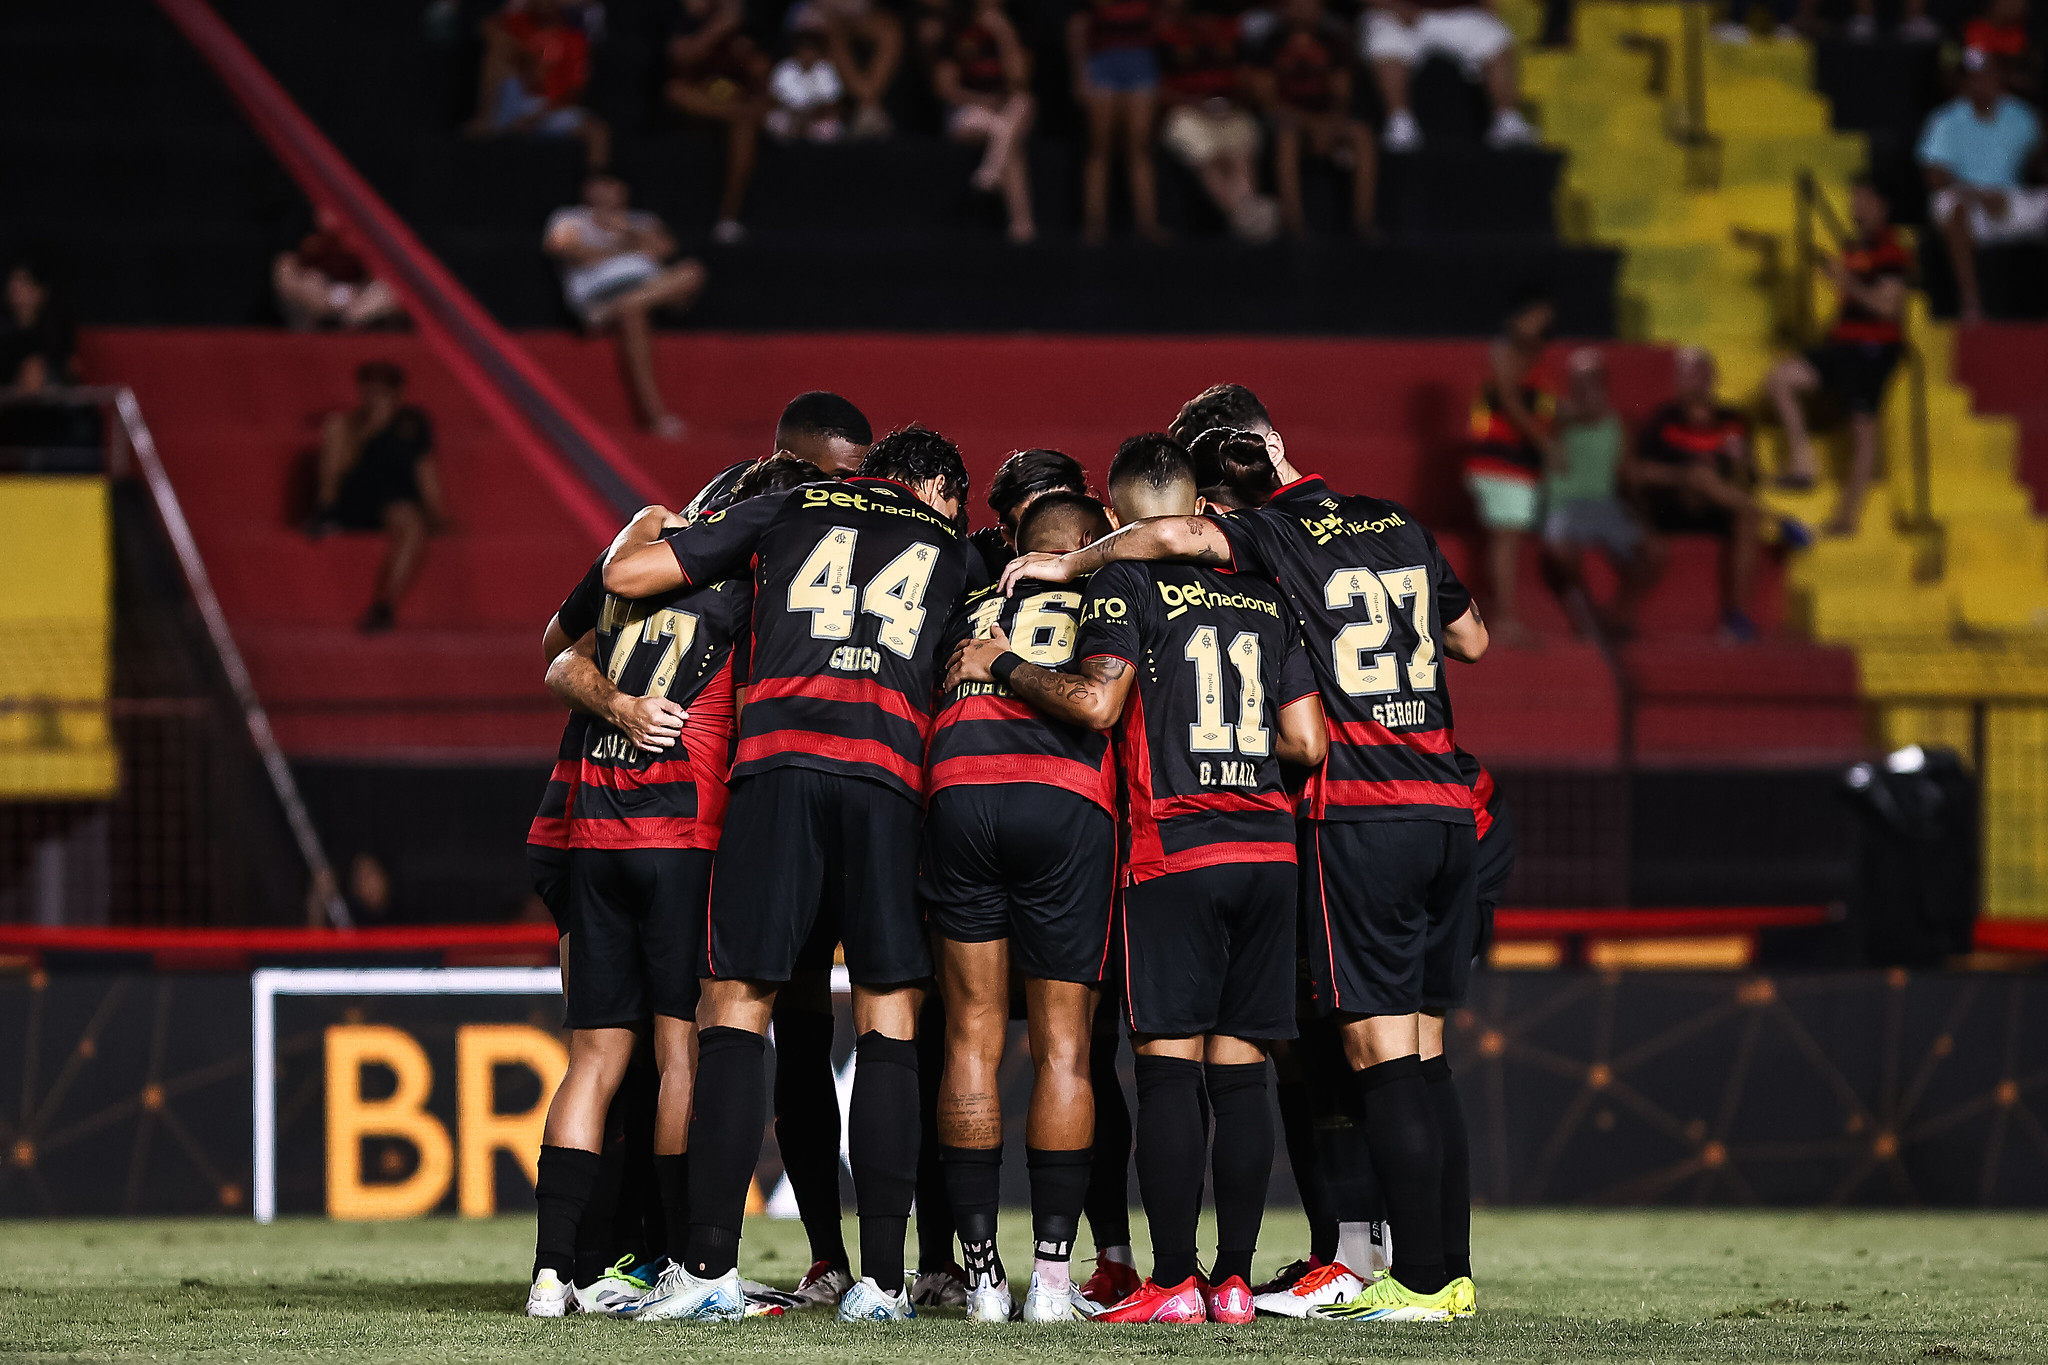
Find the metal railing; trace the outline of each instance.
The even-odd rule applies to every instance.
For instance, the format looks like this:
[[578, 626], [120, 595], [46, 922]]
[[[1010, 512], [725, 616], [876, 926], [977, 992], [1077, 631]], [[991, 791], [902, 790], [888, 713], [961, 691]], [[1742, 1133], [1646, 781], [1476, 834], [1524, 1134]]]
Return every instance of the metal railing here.
[[[134, 478], [145, 489], [203, 628], [208, 648], [306, 869], [310, 884], [309, 902], [332, 927], [349, 928], [353, 922], [324, 849], [226, 619], [177, 494], [161, 462], [152, 433], [132, 390], [124, 386], [86, 386], [49, 391], [26, 401], [98, 411], [102, 420], [102, 457], [96, 467], [112, 478]], [[30, 713], [39, 733], [55, 733], [61, 712], [94, 711], [106, 717], [124, 762], [124, 783], [135, 785], [134, 753], [137, 722], [189, 728], [192, 736], [176, 741], [198, 754], [206, 750], [207, 703], [200, 699], [111, 697], [104, 700], [60, 701], [38, 698], [0, 698], [0, 710]], [[6, 464], [13, 469], [47, 468], [58, 451], [14, 451]], [[190, 830], [190, 819], [174, 811], [167, 824]], [[201, 795], [186, 804], [207, 805]], [[81, 450], [71, 449], [73, 466]], [[160, 837], [177, 839], [175, 829]]]
[[1641, 32], [1624, 33], [1620, 41], [1625, 49], [1642, 53], [1648, 58], [1645, 92], [1662, 102], [1662, 125], [1666, 138], [1680, 146], [1685, 156], [1685, 184], [1696, 191], [1719, 188], [1722, 176], [1722, 140], [1710, 129], [1706, 93], [1706, 55], [1711, 6], [1704, 0], [1678, 0], [1680, 23], [1675, 62], [1671, 39], [1664, 34]]

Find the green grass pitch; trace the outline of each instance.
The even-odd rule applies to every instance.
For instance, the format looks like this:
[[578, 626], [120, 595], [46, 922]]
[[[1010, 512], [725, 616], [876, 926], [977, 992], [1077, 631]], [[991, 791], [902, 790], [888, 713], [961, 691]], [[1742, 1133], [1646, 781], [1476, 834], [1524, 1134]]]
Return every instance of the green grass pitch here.
[[[1244, 1327], [972, 1327], [956, 1318], [930, 1317], [898, 1329], [847, 1329], [818, 1314], [715, 1327], [586, 1319], [531, 1323], [521, 1316], [531, 1220], [358, 1225], [292, 1219], [267, 1228], [226, 1220], [4, 1223], [0, 1233], [0, 1357], [128, 1360], [206, 1357], [228, 1360], [534, 1360], [556, 1365], [636, 1361], [995, 1362], [1278, 1359], [1338, 1362], [1416, 1360], [1579, 1362], [2048, 1361], [2048, 1216], [2033, 1214], [1626, 1211], [1482, 1211], [1474, 1226], [1481, 1316], [1459, 1325], [1358, 1326], [1267, 1321]], [[743, 1269], [759, 1279], [792, 1284], [806, 1255], [799, 1225], [755, 1219], [748, 1228]], [[1298, 1214], [1275, 1213], [1268, 1221], [1260, 1272], [1297, 1253], [1306, 1231]], [[1028, 1265], [1025, 1213], [1006, 1217], [1009, 1264]]]

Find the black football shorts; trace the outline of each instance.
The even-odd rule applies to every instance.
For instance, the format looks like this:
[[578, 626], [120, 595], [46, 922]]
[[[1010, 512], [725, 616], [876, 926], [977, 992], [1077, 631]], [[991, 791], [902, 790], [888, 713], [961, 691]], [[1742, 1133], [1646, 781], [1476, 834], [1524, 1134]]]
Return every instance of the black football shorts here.
[[702, 849], [576, 849], [570, 853], [568, 897], [570, 933], [567, 956], [565, 1026], [574, 1029], [628, 1027], [658, 1014], [694, 1022], [700, 991], [699, 972], [712, 854]]
[[748, 776], [733, 786], [712, 878], [708, 952], [699, 969], [707, 976], [778, 983], [815, 962], [816, 944], [839, 941], [852, 983], [878, 987], [921, 980], [931, 975], [931, 960], [916, 892], [922, 811], [917, 803], [874, 781], [784, 766]]
[[1127, 1015], [1133, 1034], [1175, 1036], [1210, 1033], [1249, 1039], [1286, 1039], [1296, 1035], [1294, 930], [1297, 870], [1285, 862], [1220, 864], [1157, 877], [1125, 888], [1118, 948], [1124, 959]]
[[1301, 883], [1311, 944], [1308, 956], [1319, 1010], [1355, 1015], [1396, 1015], [1448, 1010], [1464, 1003], [1479, 926], [1475, 879], [1476, 837], [1473, 825], [1431, 820], [1303, 821]]
[[932, 932], [952, 941], [970, 943], [1008, 939], [1011, 965], [1025, 977], [1096, 985], [1102, 980], [1118, 866], [1115, 820], [1097, 804], [1077, 794], [1038, 782], [943, 787], [931, 800], [926, 817], [920, 890]]
[[555, 922], [559, 936], [568, 933], [568, 876], [569, 850], [529, 842], [526, 846], [530, 880], [534, 893], [539, 896]]

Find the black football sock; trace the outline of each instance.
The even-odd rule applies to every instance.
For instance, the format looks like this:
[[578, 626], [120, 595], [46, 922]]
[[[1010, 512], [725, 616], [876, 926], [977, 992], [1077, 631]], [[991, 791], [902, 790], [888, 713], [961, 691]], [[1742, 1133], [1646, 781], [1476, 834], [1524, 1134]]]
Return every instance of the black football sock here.
[[1275, 1092], [1290, 1166], [1311, 1232], [1310, 1255], [1326, 1262], [1334, 1256], [1337, 1239], [1336, 1219], [1329, 1216], [1315, 1141], [1315, 1118], [1310, 1084], [1305, 1078], [1277, 1078]]
[[1203, 1064], [1192, 1059], [1140, 1055], [1135, 1066], [1139, 1105], [1136, 1126], [1136, 1162], [1140, 1191], [1150, 1228], [1154, 1258], [1153, 1281], [1161, 1287], [1172, 1289], [1197, 1271], [1196, 1233], [1202, 1194], [1207, 1139], [1202, 1120]]
[[899, 1292], [904, 1282], [904, 1245], [911, 1205], [916, 1192], [920, 1141], [917, 1045], [870, 1031], [857, 1039], [857, 1062], [849, 1119], [849, 1151], [860, 1225], [861, 1273], [887, 1293]]
[[655, 1154], [652, 1161], [663, 1204], [665, 1226], [676, 1230], [671, 1243], [665, 1250], [670, 1257], [681, 1262], [687, 1249], [689, 1217], [688, 1155], [684, 1154]]
[[1094, 1162], [1093, 1149], [1055, 1150], [1027, 1148], [1027, 1163], [1030, 1185], [1035, 1260], [1070, 1262]]
[[1442, 1234], [1445, 1274], [1452, 1279], [1471, 1276], [1470, 1228], [1471, 1206], [1468, 1132], [1461, 1103], [1446, 1056], [1440, 1056], [1421, 1062], [1421, 1069], [1437, 1120], [1443, 1156]]
[[[614, 1245], [606, 1266], [630, 1252], [638, 1262], [656, 1261], [670, 1249], [671, 1240], [660, 1185], [653, 1166], [653, 1141], [660, 1082], [650, 1030], [636, 1039], [635, 1049], [613, 1107], [614, 1136], [623, 1144], [621, 1182], [614, 1220]], [[674, 1235], [679, 1240], [686, 1230], [678, 1226]]]
[[598, 1179], [602, 1160], [597, 1152], [543, 1144], [539, 1153], [536, 1186], [538, 1213], [534, 1274], [549, 1268], [564, 1282], [571, 1281], [575, 1275], [578, 1226]]
[[762, 1140], [767, 1084], [764, 1068], [766, 1039], [750, 1031], [720, 1026], [701, 1030], [693, 1112], [689, 1133], [688, 1198], [690, 1214], [683, 1264], [690, 1273], [701, 1278], [717, 1278], [735, 1268], [746, 1203]]
[[945, 1019], [942, 1000], [936, 991], [928, 993], [920, 1014], [915, 1044], [918, 1066], [918, 1093], [920, 1140], [915, 1199], [918, 1247], [917, 1269], [921, 1272], [944, 1269], [954, 1264], [955, 1220], [950, 1203], [948, 1179], [940, 1158], [941, 1145], [937, 1127], [938, 1091], [944, 1067]]
[[996, 1243], [1002, 1148], [967, 1148], [948, 1146], [939, 1149], [952, 1217], [957, 1227], [963, 1261], [971, 1287], [984, 1278], [1000, 1283], [1006, 1277]]
[[1204, 1066], [1205, 1082], [1215, 1123], [1211, 1157], [1214, 1202], [1218, 1234], [1218, 1252], [1211, 1274], [1212, 1283], [1221, 1283], [1234, 1276], [1250, 1279], [1274, 1159], [1275, 1142], [1267, 1089], [1267, 1062]]
[[792, 1009], [775, 1016], [776, 1071], [774, 1092], [777, 1142], [809, 1241], [811, 1258], [845, 1270], [849, 1262], [842, 1229], [840, 1177], [841, 1116], [831, 1054], [834, 1022], [830, 1014]]
[[[1119, 1027], [1098, 1025], [1091, 1042], [1090, 1077], [1095, 1116], [1091, 1172], [1083, 1207], [1097, 1247], [1127, 1246], [1131, 1241], [1128, 1184], [1133, 1135], [1131, 1117], [1117, 1068], [1121, 1036]], [[1113, 1002], [1106, 1000], [1098, 1008], [1113, 1011]]]
[[1445, 1285], [1442, 1240], [1442, 1150], [1435, 1117], [1417, 1057], [1412, 1055], [1379, 1063], [1354, 1073], [1367, 1118], [1367, 1139], [1393, 1229], [1395, 1258], [1390, 1272], [1401, 1285], [1416, 1293], [1433, 1294]]
[[[626, 1143], [622, 1135], [613, 1134], [609, 1123], [604, 1148], [588, 1200], [578, 1221], [576, 1244], [575, 1283], [586, 1286], [601, 1276], [621, 1254], [613, 1249], [620, 1239], [617, 1228], [620, 1223], [621, 1193], [627, 1159]], [[612, 1108], [615, 1113], [620, 1109], [620, 1101], [615, 1097]]]

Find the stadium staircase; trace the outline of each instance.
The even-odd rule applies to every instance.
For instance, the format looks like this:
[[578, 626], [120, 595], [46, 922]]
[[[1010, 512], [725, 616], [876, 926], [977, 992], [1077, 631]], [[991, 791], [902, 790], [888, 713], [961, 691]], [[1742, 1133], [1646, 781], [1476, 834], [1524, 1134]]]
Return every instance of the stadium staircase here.
[[[1947, 742], [1981, 761], [1986, 783], [1986, 907], [1992, 915], [2048, 914], [2048, 681], [2048, 533], [2020, 476], [2018, 423], [1979, 412], [1957, 374], [1955, 328], [1932, 319], [1924, 295], [1914, 296], [1907, 328], [1925, 376], [1921, 387], [1904, 365], [1882, 412], [1888, 461], [1858, 534], [1799, 554], [1791, 568], [1794, 621], [1816, 641], [1851, 646], [1884, 743]], [[1835, 205], [1845, 205], [1847, 179], [1866, 163], [1863, 138], [1832, 131], [1828, 102], [1812, 90], [1812, 53], [1806, 43], [1697, 44], [1699, 102], [1684, 100], [1685, 23], [1704, 23], [1704, 7], [1667, 4], [1580, 6], [1573, 49], [1530, 54], [1527, 83], [1547, 138], [1570, 151], [1567, 218], [1590, 239], [1622, 245], [1625, 330], [1647, 341], [1710, 346], [1721, 363], [1725, 390], [1738, 402], [1755, 402], [1768, 364], [1784, 350], [1789, 291], [1815, 287], [1814, 316], [1833, 307], [1823, 287], [1788, 277], [1797, 256], [1795, 179], [1806, 170]], [[1836, 493], [1832, 477], [1808, 495], [1773, 494], [1774, 502], [1816, 524], [1827, 517]], [[2016, 362], [1998, 367], [2032, 405], [2040, 371]], [[1758, 442], [1766, 470], [1782, 466], [1782, 433], [1765, 426]], [[1662, 51], [1667, 87], [1653, 94], [1646, 79]]]

